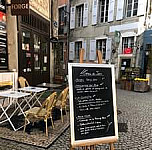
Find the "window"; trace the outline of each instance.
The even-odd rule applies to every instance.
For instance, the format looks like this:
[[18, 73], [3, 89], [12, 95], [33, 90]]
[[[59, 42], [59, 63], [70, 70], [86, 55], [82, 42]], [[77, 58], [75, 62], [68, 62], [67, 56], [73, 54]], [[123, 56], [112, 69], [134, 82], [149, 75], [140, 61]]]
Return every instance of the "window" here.
[[36, 71], [40, 70], [40, 47], [41, 43], [40, 40], [40, 36], [39, 36], [35, 34], [34, 35], [34, 68]]
[[31, 72], [32, 68], [32, 53], [30, 47], [31, 33], [28, 31], [22, 31], [22, 71], [25, 72]]
[[107, 22], [108, 20], [108, 12], [109, 0], [100, 0], [99, 4], [100, 16], [100, 22]]
[[42, 41], [41, 47], [41, 51], [42, 65], [42, 69], [44, 72], [48, 71], [48, 46], [47, 39], [43, 38]]
[[67, 16], [66, 11], [67, 13], [67, 7], [65, 6], [60, 8], [59, 9], [59, 34], [64, 34], [64, 28], [66, 25], [67, 20]]
[[39, 52], [40, 50], [40, 37], [35, 34], [34, 35], [34, 52]]
[[122, 49], [124, 54], [124, 50], [127, 48], [129, 48], [133, 49], [134, 45], [134, 37], [126, 37], [122, 38]]
[[79, 60], [79, 54], [80, 50], [82, 47], [82, 41], [78, 41], [80, 42], [75, 42], [75, 59], [78, 60]]
[[96, 41], [98, 42], [96, 44], [98, 45], [96, 46], [98, 51], [99, 49], [102, 53], [102, 59], [105, 59], [106, 55], [106, 39], [101, 39]]
[[76, 27], [82, 27], [83, 25], [83, 17], [84, 5], [80, 5], [76, 7]]
[[22, 34], [22, 50], [30, 51], [30, 32], [26, 31], [23, 31]]
[[138, 0], [126, 0], [126, 17], [130, 17], [138, 15], [137, 14], [138, 4]]
[[45, 21], [45, 23], [42, 19], [38, 18], [35, 16], [31, 14], [27, 15], [29, 16], [24, 15], [26, 16], [21, 16], [21, 23], [24, 24], [28, 24], [28, 25], [37, 29], [48, 34], [49, 34], [50, 30], [49, 31], [50, 27], [49, 21]]

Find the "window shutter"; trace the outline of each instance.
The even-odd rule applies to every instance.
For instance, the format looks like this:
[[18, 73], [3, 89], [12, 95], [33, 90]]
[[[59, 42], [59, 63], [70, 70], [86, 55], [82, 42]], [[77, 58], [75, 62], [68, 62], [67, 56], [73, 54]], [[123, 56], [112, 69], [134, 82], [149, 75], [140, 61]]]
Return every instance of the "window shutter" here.
[[109, 22], [113, 21], [114, 15], [114, 10], [115, 0], [109, 0], [109, 4], [108, 17], [108, 22]]
[[97, 16], [98, 4], [98, 0], [93, 0], [92, 11], [92, 25], [98, 24], [97, 23]]
[[117, 11], [116, 20], [120, 20], [123, 19], [123, 10], [124, 4], [124, 0], [118, 0], [117, 3]]
[[112, 39], [110, 38], [108, 38], [106, 42], [106, 58], [104, 59], [109, 60], [111, 59], [111, 53], [112, 43]]
[[96, 58], [96, 40], [90, 40], [90, 53], [89, 60], [95, 60]]
[[70, 29], [74, 29], [75, 27], [75, 7], [71, 7], [70, 21]]
[[84, 8], [83, 21], [83, 26], [87, 26], [88, 24], [88, 3], [84, 3]]
[[74, 60], [74, 59], [75, 55], [74, 57], [75, 51], [75, 43], [74, 42], [70, 42], [69, 57], [69, 60]]
[[138, 0], [138, 9], [137, 16], [140, 16], [145, 14], [146, 10], [146, 8], [147, 0]]
[[82, 49], [83, 47], [85, 51], [84, 54], [84, 59], [82, 60], [86, 60], [86, 53], [87, 49], [86, 45], [86, 41], [83, 41], [82, 45]]

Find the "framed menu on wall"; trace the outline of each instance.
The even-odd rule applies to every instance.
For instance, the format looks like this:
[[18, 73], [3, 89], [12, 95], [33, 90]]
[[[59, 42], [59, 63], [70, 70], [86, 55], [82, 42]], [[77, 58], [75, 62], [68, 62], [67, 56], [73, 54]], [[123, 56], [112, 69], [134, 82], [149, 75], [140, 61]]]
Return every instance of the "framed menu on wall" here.
[[105, 64], [88, 64], [72, 63], [68, 63], [69, 79], [69, 85], [70, 107], [70, 114], [71, 136], [71, 143], [72, 147], [81, 146], [93, 145], [103, 143], [112, 143], [117, 141], [118, 137], [118, 131], [116, 103], [116, 96], [115, 79], [114, 66]]

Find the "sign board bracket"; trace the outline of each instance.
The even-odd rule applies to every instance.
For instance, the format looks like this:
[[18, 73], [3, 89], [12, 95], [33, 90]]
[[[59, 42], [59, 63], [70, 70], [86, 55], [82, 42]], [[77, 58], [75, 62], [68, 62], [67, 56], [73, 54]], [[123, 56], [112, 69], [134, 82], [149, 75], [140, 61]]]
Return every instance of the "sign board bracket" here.
[[[79, 57], [80, 55], [79, 59], [80, 61], [78, 62], [83, 63], [83, 60], [85, 51], [82, 47], [80, 50], [80, 54]], [[98, 64], [102, 64], [102, 54], [100, 50], [97, 50], [97, 52]], [[88, 150], [89, 147], [90, 147], [90, 150], [95, 150], [95, 146], [97, 145], [91, 145], [89, 146], [84, 146], [83, 147], [84, 150]], [[114, 150], [114, 143], [109, 143], [110, 147], [110, 150]], [[70, 150], [74, 150], [75, 148], [75, 146], [74, 148], [71, 144]], [[91, 63], [93, 62], [88, 62]]]

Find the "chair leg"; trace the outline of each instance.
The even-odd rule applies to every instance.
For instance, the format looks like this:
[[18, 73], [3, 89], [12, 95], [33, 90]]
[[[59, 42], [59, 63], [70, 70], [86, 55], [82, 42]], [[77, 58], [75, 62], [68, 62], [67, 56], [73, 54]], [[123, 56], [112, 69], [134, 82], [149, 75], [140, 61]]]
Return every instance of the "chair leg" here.
[[66, 107], [65, 105], [64, 109], [65, 111], [65, 116], [67, 114]]
[[44, 120], [46, 124], [46, 135], [48, 138], [48, 128], [47, 124], [47, 120], [48, 119]]
[[26, 118], [25, 117], [24, 129], [24, 133], [25, 133], [27, 122]]
[[63, 115], [62, 108], [60, 109], [61, 115], [61, 120], [63, 124]]
[[50, 119], [51, 117], [52, 127], [54, 130], [54, 125], [52, 116], [51, 115]]

